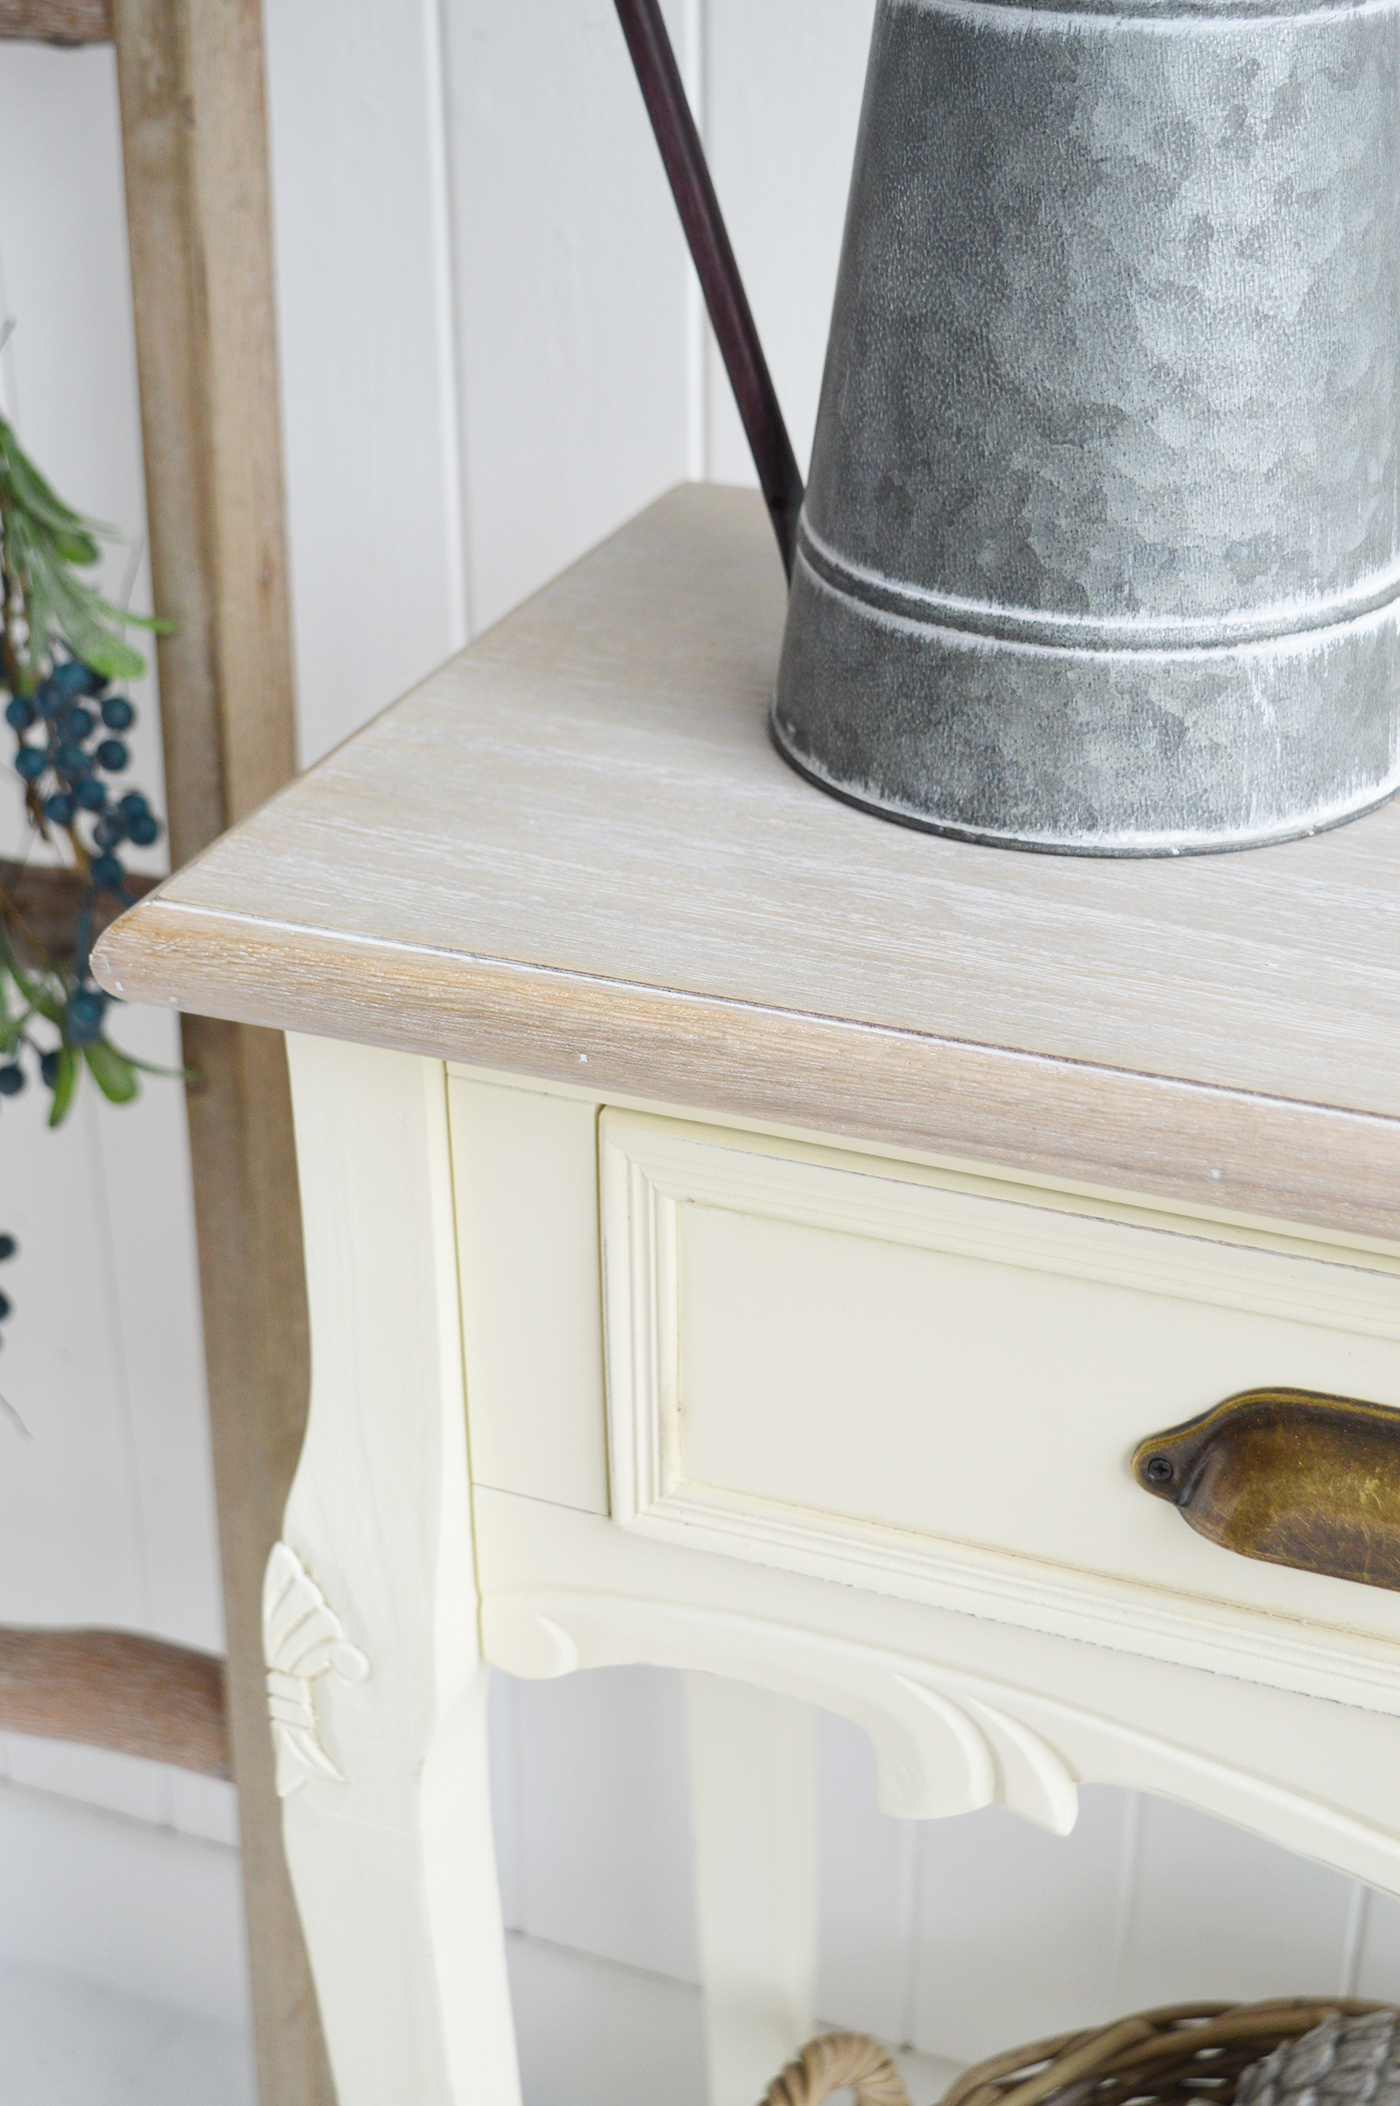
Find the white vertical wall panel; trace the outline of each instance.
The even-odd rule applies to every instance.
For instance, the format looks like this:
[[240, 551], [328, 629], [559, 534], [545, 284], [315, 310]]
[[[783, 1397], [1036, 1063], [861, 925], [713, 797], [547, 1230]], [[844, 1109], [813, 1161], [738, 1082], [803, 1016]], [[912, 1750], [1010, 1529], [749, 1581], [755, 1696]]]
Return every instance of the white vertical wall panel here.
[[[226, 1847], [150, 1828], [146, 1824], [9, 1785], [0, 1787], [0, 1966], [27, 1960], [233, 2027], [247, 2023], [247, 1987], [237, 1855]], [[8, 2106], [28, 2106], [9, 2086], [8, 2064], [0, 2064], [0, 2095]]]
[[1235, 1828], [1207, 1821], [1179, 1806], [1144, 1798], [1132, 1918], [1122, 1982], [1127, 2007], [1216, 1996], [1243, 1999], [1344, 1988], [1354, 1884], [1337, 1873], [1281, 1851]]
[[1372, 1892], [1364, 1895], [1354, 1973], [1346, 1985], [1355, 1995], [1386, 2001], [1400, 2001], [1400, 1902], [1393, 1897]]
[[[0, 1388], [25, 1426], [0, 1413], [0, 1622], [124, 1624], [218, 1650], [222, 1635], [183, 1097], [179, 1082], [150, 1078], [139, 1103], [116, 1111], [87, 1086], [66, 1128], [46, 1130], [47, 1096], [36, 1083], [0, 1117], [0, 1227], [17, 1233], [22, 1249], [0, 1281], [16, 1303], [0, 1358]], [[0, 42], [0, 309], [17, 324], [0, 360], [0, 401], [44, 471], [67, 498], [126, 537], [106, 553], [101, 576], [109, 597], [149, 608], [139, 423], [114, 58], [106, 47], [74, 52]], [[241, 1924], [231, 1787], [115, 1755], [15, 1736], [0, 1742], [0, 1768], [18, 1786], [1, 1801], [0, 1952], [88, 1970], [110, 1964], [139, 1993], [227, 2013], [242, 2008]], [[150, 676], [133, 690], [141, 710], [129, 780], [163, 803], [156, 683]], [[175, 1066], [179, 1047], [171, 1017], [129, 1010], [113, 1017], [113, 1037], [144, 1058]], [[22, 853], [28, 832], [0, 734], [0, 847]], [[142, 1907], [167, 1910], [167, 1923], [135, 1930]], [[222, 1841], [224, 1849], [182, 1843], [159, 1828]], [[136, 1818], [117, 1823], [76, 1803]], [[138, 860], [159, 869], [165, 844]]]
[[974, 2061], [1005, 2046], [1113, 2016], [1123, 1823], [1120, 1793], [1082, 1792], [1078, 1822], [1069, 1837], [1055, 1837], [996, 1808], [928, 1825], [920, 1839], [919, 1914], [914, 1960], [916, 1982], [913, 2039], [961, 2062]]
[[861, 1735], [844, 1720], [822, 1718], [822, 2012], [825, 2017], [966, 2062], [1029, 2039], [1167, 2001], [1338, 1992], [1393, 1999], [1400, 1995], [1400, 1904], [1202, 1815], [1128, 1791], [1096, 1786], [1081, 1793], [1081, 1818], [1070, 1838], [1054, 1838], [996, 1809], [927, 1826], [889, 1820], [874, 1811], [874, 1759]]
[[[108, 1107], [88, 1088], [86, 1110], [92, 1205], [100, 1228], [112, 1338], [112, 1366], [123, 1388], [123, 1417], [141, 1530], [142, 1576], [151, 1628], [175, 1641], [221, 1651], [223, 1627], [184, 1092], [178, 1078], [143, 1076], [141, 1098], [129, 1107]], [[178, 1070], [182, 1052], [175, 1016], [144, 1007], [112, 1011], [110, 1034], [125, 1050], [155, 1065]], [[46, 1261], [44, 1250], [33, 1250], [29, 1270], [35, 1274]]]
[[493, 1669], [489, 1687], [488, 1718], [493, 1836], [504, 1926], [510, 1932], [524, 1931], [525, 1895], [521, 1796], [522, 1744], [517, 1680]]
[[[58, 492], [77, 508], [116, 529], [121, 539], [107, 547], [99, 576], [111, 599], [150, 611], [150, 579], [144, 556], [144, 492], [114, 55], [106, 46], [66, 52], [21, 42], [0, 45], [0, 311], [16, 325], [0, 359], [0, 404]], [[128, 741], [134, 759], [129, 779], [163, 805], [163, 772], [153, 675], [131, 688], [141, 716]], [[0, 853], [20, 853], [27, 833], [20, 800], [0, 790]], [[163, 869], [163, 847], [131, 860], [144, 868]], [[0, 738], [0, 780], [8, 782], [9, 733]]]
[[[875, 0], [708, 0], [703, 46], [705, 135], [715, 182], [800, 466], [805, 474], [811, 450]], [[752, 482], [753, 468], [722, 363], [711, 341], [706, 355], [707, 476], [722, 482]]]
[[[5, 1267], [5, 1287], [15, 1303], [0, 1364], [0, 1389], [19, 1419], [0, 1415], [0, 1622], [102, 1624], [149, 1630], [218, 1650], [222, 1636], [180, 1085], [151, 1077], [141, 1102], [113, 1109], [84, 1087], [71, 1119], [55, 1133], [46, 1128], [48, 1097], [37, 1085], [5, 1104], [0, 1129], [0, 1216], [20, 1242], [20, 1255]], [[7, 1767], [13, 1779], [173, 1826], [179, 1819], [172, 1774], [157, 1766], [81, 1748], [11, 1737]], [[136, 1012], [117, 1016], [113, 1035], [142, 1055], [169, 1060], [174, 1050], [168, 1019]], [[231, 1836], [231, 1792], [216, 1784], [184, 1800], [196, 1832]]]
[[621, 2106], [621, 2102], [664, 2102], [664, 2106], [706, 2106], [707, 2095], [700, 2001], [695, 1989], [587, 1959], [534, 1940], [512, 1938], [507, 1955], [518, 2028], [522, 2093], [527, 2106]]
[[20, 1255], [5, 1267], [5, 1286], [17, 1306], [6, 1326], [2, 1391], [26, 1430], [21, 1434], [12, 1418], [0, 1419], [0, 1619], [13, 1622], [107, 1622], [141, 1628], [149, 1613], [139, 1496], [119, 1342], [113, 1319], [101, 1202], [92, 1177], [93, 1121], [102, 1115], [89, 1099], [57, 1133], [46, 1128], [47, 1094], [32, 1083], [24, 1096], [6, 1102], [0, 1120], [5, 1175], [0, 1210], [20, 1243]]
[[520, 1928], [528, 1935], [684, 1981], [698, 1980], [682, 1682], [676, 1673], [614, 1667], [555, 1681], [516, 1683], [520, 1728], [518, 1741], [521, 1869]]
[[[474, 625], [484, 627], [689, 470], [688, 330], [694, 327], [684, 246], [611, 0], [448, 0], [445, 20], [449, 91], [449, 139]], [[685, 7], [678, 0], [667, 10], [677, 45], [688, 48]]]
[[893, 2042], [913, 2039], [917, 1983], [919, 1827], [875, 1810], [876, 1771], [873, 1745], [857, 1726], [832, 1714], [818, 1716], [819, 1956], [816, 2007], [823, 2019]]
[[467, 639], [467, 617], [440, 40], [437, 0], [268, 0], [265, 10], [286, 481], [301, 757], [307, 765], [432, 669]]

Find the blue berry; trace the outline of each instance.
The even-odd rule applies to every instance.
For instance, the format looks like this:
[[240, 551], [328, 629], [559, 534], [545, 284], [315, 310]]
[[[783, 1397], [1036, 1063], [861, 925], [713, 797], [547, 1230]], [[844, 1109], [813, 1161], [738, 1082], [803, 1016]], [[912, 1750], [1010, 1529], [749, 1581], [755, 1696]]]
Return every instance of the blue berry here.
[[35, 698], [39, 708], [44, 715], [50, 716], [60, 707], [65, 698], [53, 677], [49, 676], [42, 681], [37, 689]]
[[30, 727], [34, 723], [36, 714], [33, 704], [25, 697], [15, 697], [7, 705], [5, 711], [6, 720], [13, 729], [22, 732]]
[[107, 794], [104, 786], [94, 778], [88, 777], [77, 784], [74, 793], [77, 804], [84, 810], [91, 812], [99, 812], [105, 807]]
[[116, 847], [126, 835], [126, 826], [119, 814], [109, 814], [98, 820], [93, 829], [93, 840], [99, 850], [108, 850]]
[[93, 712], [84, 706], [76, 706], [66, 712], [62, 719], [62, 730], [65, 738], [78, 742], [84, 742], [96, 727], [96, 718]]
[[10, 1259], [17, 1253], [18, 1245], [14, 1235], [7, 1233], [0, 1233], [0, 1262]]
[[120, 891], [124, 877], [122, 865], [115, 855], [105, 853], [92, 860], [90, 867], [91, 880], [102, 891]]
[[85, 692], [92, 697], [99, 697], [109, 687], [111, 676], [91, 667], [85, 668], [87, 676], [85, 686]]
[[72, 1043], [79, 1045], [92, 1043], [100, 1035], [107, 999], [99, 990], [79, 989], [69, 999], [65, 1019], [66, 1035]]
[[40, 1069], [41, 1079], [46, 1086], [51, 1089], [55, 1088], [58, 1080], [60, 1067], [60, 1053], [55, 1049], [43, 1054], [40, 1061]]
[[66, 699], [72, 699], [86, 692], [91, 674], [89, 668], [79, 660], [74, 659], [65, 661], [53, 669], [50, 678], [57, 692]]
[[91, 773], [91, 762], [82, 745], [76, 742], [64, 740], [57, 747], [54, 758], [54, 763], [58, 772], [67, 779], [76, 779]]
[[46, 755], [41, 749], [26, 745], [21, 745], [15, 759], [15, 768], [25, 782], [34, 784], [46, 773], [47, 763]]
[[131, 791], [124, 794], [119, 803], [119, 809], [128, 822], [139, 814], [147, 814], [150, 809], [147, 798], [139, 791]]
[[135, 710], [129, 699], [120, 695], [110, 695], [101, 703], [101, 713], [103, 724], [112, 732], [123, 732], [129, 729], [135, 720]]
[[72, 824], [75, 809], [73, 797], [67, 791], [53, 794], [47, 799], [44, 807], [45, 813], [50, 822], [58, 826], [66, 827]]
[[17, 1061], [11, 1061], [0, 1066], [0, 1096], [8, 1097], [16, 1095], [24, 1089], [26, 1079], [23, 1069]]
[[12, 1311], [12, 1305], [8, 1297], [0, 1292], [0, 1322], [10, 1315]]
[[153, 845], [159, 837], [161, 830], [160, 824], [150, 812], [137, 813], [128, 821], [127, 830], [131, 841], [136, 847], [144, 848]]
[[124, 742], [116, 738], [108, 738], [100, 743], [96, 749], [96, 758], [98, 765], [108, 772], [115, 773], [125, 769], [129, 761], [128, 749]]

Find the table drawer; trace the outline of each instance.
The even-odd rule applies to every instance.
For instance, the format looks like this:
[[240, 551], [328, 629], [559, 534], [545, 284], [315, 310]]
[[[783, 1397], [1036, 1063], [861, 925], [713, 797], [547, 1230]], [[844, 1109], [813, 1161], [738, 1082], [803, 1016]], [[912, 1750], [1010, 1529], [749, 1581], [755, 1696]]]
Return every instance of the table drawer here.
[[612, 1511], [623, 1526], [1034, 1626], [1290, 1682], [1341, 1659], [1394, 1680], [1389, 1642], [1400, 1637], [1400, 1594], [1247, 1559], [1206, 1540], [1134, 1482], [1128, 1462], [1139, 1441], [1244, 1390], [1271, 1385], [1345, 1393], [1400, 1410], [1400, 1274], [1387, 1256], [1286, 1234], [1254, 1233], [1167, 1213], [641, 1114], [605, 1110], [600, 1129]]

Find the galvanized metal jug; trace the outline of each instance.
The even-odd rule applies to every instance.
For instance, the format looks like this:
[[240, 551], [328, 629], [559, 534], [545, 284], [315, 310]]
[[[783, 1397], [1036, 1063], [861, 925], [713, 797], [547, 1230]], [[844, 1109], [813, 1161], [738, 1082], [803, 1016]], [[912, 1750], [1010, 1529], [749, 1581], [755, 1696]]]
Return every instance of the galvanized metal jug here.
[[793, 583], [771, 726], [781, 751], [820, 787], [892, 819], [981, 842], [1068, 853], [1148, 855], [1243, 847], [1310, 833], [1364, 813], [1400, 788], [1400, 534], [1396, 420], [1400, 330], [1400, 0], [1038, 0], [879, 0], [809, 486], [803, 489], [656, 0], [616, 0]]
[[1327, 828], [1367, 810], [1400, 787], [1396, 395], [1400, 331], [1400, 120], [1395, 6], [1245, 4], [1003, 5], [994, 0], [879, 0], [825, 379], [772, 722], [781, 750], [820, 786], [892, 818], [985, 842], [1079, 853], [1142, 855], [1249, 846]]

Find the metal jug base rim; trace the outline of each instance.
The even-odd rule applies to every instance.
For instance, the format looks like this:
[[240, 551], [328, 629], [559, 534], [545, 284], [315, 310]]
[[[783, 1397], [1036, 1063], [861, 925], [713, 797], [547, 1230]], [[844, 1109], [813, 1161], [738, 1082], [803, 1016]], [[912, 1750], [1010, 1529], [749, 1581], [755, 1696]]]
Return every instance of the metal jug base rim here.
[[1288, 822], [1271, 829], [1206, 833], [1059, 836], [994, 830], [940, 818], [892, 800], [877, 799], [829, 776], [809, 759], [799, 755], [785, 738], [773, 707], [767, 716], [770, 739], [783, 760], [812, 786], [853, 808], [909, 829], [975, 845], [1050, 855], [1143, 860], [1239, 852], [1310, 838], [1348, 824], [1380, 809], [1400, 794], [1400, 777], [1377, 792], [1369, 791], [1353, 804], [1309, 820]]

